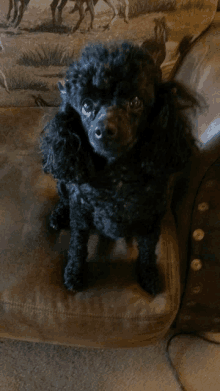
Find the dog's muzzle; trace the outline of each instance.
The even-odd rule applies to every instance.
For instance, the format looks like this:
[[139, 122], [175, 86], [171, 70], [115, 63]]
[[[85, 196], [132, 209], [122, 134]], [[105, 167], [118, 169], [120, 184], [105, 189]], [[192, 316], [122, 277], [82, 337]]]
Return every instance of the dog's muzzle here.
[[110, 159], [118, 157], [129, 149], [133, 144], [135, 140], [135, 137], [132, 132], [132, 127], [131, 122], [127, 116], [124, 109], [111, 106], [113, 107], [102, 107], [99, 111], [94, 119], [91, 123], [89, 128], [88, 133], [89, 140], [94, 149], [97, 153]]
[[113, 111], [102, 108], [99, 112], [94, 123], [94, 135], [97, 140], [100, 140], [104, 138], [109, 139], [115, 138], [117, 134], [117, 127], [115, 122], [114, 113]]

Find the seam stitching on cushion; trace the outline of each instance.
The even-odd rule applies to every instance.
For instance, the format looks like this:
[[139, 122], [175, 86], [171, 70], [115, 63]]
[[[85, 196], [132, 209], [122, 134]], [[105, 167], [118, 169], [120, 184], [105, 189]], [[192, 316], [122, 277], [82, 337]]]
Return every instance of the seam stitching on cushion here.
[[[108, 315], [110, 316], [102, 316], [89, 314], [85, 314], [77, 313], [79, 314], [72, 313], [68, 313], [60, 311], [48, 310], [47, 308], [46, 312], [48, 313], [59, 314], [65, 314], [65, 316], [70, 317], [74, 317], [81, 316], [88, 317], [86, 316], [97, 318], [104, 318], [109, 319], [107, 318], [122, 319], [133, 320], [146, 321], [148, 318], [151, 321], [155, 319], [158, 323], [159, 320], [169, 316], [169, 312], [163, 315], [158, 316], [158, 315], [149, 316], [144, 318], [145, 317], [140, 318], [137, 316], [132, 317], [114, 316]], [[18, 303], [14, 303], [2, 301], [0, 301], [0, 303], [2, 303], [8, 305], [12, 307], [19, 307], [25, 309], [25, 307], [34, 309], [36, 311], [41, 312], [45, 311], [45, 310], [30, 304], [26, 305], [25, 305]]]

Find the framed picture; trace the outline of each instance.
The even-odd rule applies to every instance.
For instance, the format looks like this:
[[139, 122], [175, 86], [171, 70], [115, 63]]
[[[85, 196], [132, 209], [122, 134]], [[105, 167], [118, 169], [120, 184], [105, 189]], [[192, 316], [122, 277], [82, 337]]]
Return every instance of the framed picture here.
[[27, 107], [44, 106], [60, 106], [60, 96], [57, 84], [64, 79], [67, 68], [79, 55], [82, 48], [88, 43], [124, 40], [128, 40], [140, 45], [146, 40], [154, 38], [164, 40], [166, 44], [166, 51], [162, 67], [164, 78], [168, 77], [171, 70], [177, 58], [184, 49], [184, 42], [192, 40], [209, 26], [217, 10], [218, 0], [94, 0], [1, 0], [0, 11], [0, 107], [19, 106]]

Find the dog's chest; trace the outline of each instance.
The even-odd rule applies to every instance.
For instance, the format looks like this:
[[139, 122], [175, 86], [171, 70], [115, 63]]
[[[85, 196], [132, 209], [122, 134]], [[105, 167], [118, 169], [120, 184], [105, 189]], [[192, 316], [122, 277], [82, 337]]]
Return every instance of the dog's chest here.
[[148, 186], [141, 186], [141, 190], [139, 185], [133, 183], [132, 185], [124, 182], [122, 180], [110, 187], [104, 188], [97, 188], [87, 184], [85, 185], [81, 185], [79, 189], [81, 197], [81, 201], [95, 209], [96, 208], [107, 210], [115, 211], [115, 213], [120, 213], [121, 215], [130, 209], [134, 210], [138, 209], [138, 205], [144, 202], [143, 191], [146, 192]]
[[83, 184], [79, 186], [77, 192], [81, 205], [90, 210], [96, 215], [104, 216], [109, 219], [122, 223], [128, 223], [135, 220], [147, 219], [153, 213], [152, 208], [156, 210], [160, 204], [164, 204], [166, 191], [164, 186], [160, 183], [159, 184], [152, 179], [147, 181], [142, 178], [130, 181], [121, 179], [119, 180], [114, 180], [108, 183], [108, 186], [98, 187], [94, 187], [89, 184]]
[[90, 184], [74, 185], [72, 188], [71, 196], [73, 203], [77, 203], [85, 211], [91, 216], [94, 226], [105, 235], [115, 240], [120, 237], [125, 237], [130, 234], [140, 225], [146, 229], [151, 229], [156, 219], [164, 213], [166, 206], [166, 192], [164, 187], [161, 182], [151, 180], [145, 181], [141, 178], [138, 180], [128, 181], [118, 180], [114, 180], [105, 187], [94, 187]]

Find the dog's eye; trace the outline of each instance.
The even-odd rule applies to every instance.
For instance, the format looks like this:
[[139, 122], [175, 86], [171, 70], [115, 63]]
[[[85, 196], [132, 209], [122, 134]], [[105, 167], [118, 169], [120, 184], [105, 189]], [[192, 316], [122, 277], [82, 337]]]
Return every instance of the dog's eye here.
[[92, 100], [90, 99], [85, 99], [82, 103], [82, 114], [86, 116], [90, 116], [92, 112], [94, 109], [94, 105]]
[[133, 99], [129, 101], [129, 108], [132, 110], [137, 110], [143, 107], [143, 102], [137, 97], [133, 98]]

